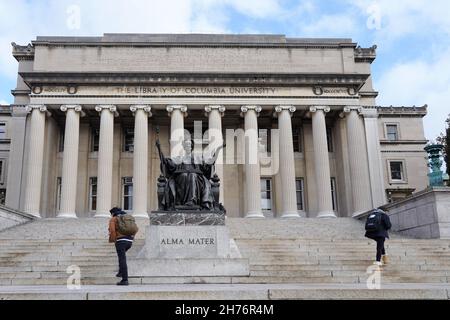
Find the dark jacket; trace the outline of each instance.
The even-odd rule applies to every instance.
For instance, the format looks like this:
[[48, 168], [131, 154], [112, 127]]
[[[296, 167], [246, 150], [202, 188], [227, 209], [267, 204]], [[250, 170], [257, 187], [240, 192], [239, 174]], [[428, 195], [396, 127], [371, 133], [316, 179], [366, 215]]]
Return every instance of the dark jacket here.
[[386, 213], [379, 211], [381, 215], [381, 224], [382, 226], [380, 230], [376, 231], [366, 231], [365, 237], [372, 239], [381, 238], [389, 238], [388, 232], [391, 228], [392, 227], [391, 222], [389, 217]]

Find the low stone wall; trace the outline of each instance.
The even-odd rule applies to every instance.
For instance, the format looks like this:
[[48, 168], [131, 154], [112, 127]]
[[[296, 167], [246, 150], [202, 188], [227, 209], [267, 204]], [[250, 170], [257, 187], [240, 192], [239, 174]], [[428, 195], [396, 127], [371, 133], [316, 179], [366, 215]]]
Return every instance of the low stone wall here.
[[35, 217], [31, 215], [21, 212], [12, 209], [7, 207], [3, 206], [0, 205], [0, 231], [25, 223], [29, 222], [35, 219]]
[[[386, 211], [390, 217], [392, 224], [392, 231], [398, 232], [403, 235], [416, 238], [427, 239], [450, 239], [450, 187], [433, 187], [414, 194], [412, 196], [400, 201], [382, 206], [381, 208]], [[359, 215], [355, 218], [361, 220], [365, 219], [369, 212]]]

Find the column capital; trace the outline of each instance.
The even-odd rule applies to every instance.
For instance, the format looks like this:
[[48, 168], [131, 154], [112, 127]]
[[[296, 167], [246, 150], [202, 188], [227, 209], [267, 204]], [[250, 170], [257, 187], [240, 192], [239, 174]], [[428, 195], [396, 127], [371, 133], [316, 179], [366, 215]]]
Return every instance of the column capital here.
[[225, 111], [226, 111], [226, 107], [222, 105], [208, 105], [204, 107], [204, 109], [206, 114], [210, 113], [213, 110], [218, 110], [221, 115], [222, 116], [223, 116]]
[[379, 116], [378, 112], [376, 108], [362, 108], [361, 113], [361, 115], [365, 118], [372, 118], [377, 119]]
[[276, 117], [277, 117], [279, 112], [280, 113], [283, 111], [288, 111], [291, 117], [294, 112], [296, 112], [296, 107], [291, 105], [277, 105], [279, 106], [275, 106], [274, 111], [275, 111], [273, 115]]
[[104, 110], [108, 110], [113, 113], [114, 113], [115, 116], [118, 116], [117, 109], [118, 108], [114, 105], [96, 105], [95, 107], [95, 111], [99, 112], [99, 113], [103, 111]]
[[360, 114], [362, 113], [362, 107], [358, 106], [347, 106], [343, 108], [343, 112], [346, 113], [350, 113], [352, 111], [357, 111], [359, 115]]
[[142, 110], [147, 113], [150, 118], [152, 115], [151, 109], [152, 109], [150, 105], [132, 105], [130, 106], [130, 110], [134, 115], [137, 110]]
[[187, 116], [187, 106], [183, 105], [169, 105], [165, 107], [169, 115], [170, 116], [173, 111], [175, 110], [179, 110], [184, 114], [182, 115]]
[[48, 116], [52, 115], [51, 114], [48, 110], [47, 106], [43, 105], [34, 105], [29, 104], [31, 105], [26, 105], [25, 108], [26, 112], [29, 113], [33, 111], [34, 110], [39, 110], [41, 112], [47, 113], [45, 114]]
[[327, 113], [331, 111], [331, 108], [327, 106], [310, 106], [309, 111], [313, 113], [319, 111], [317, 110], [321, 110], [325, 113]]
[[61, 111], [66, 112], [70, 109], [73, 109], [75, 112], [79, 112], [82, 117], [86, 115], [85, 114], [82, 109], [82, 106], [80, 105], [61, 105], [60, 108]]
[[250, 110], [254, 110], [256, 113], [258, 117], [260, 115], [258, 114], [262, 111], [262, 107], [257, 105], [243, 105], [245, 106], [241, 106], [241, 116], [243, 116], [243, 114], [248, 112]]

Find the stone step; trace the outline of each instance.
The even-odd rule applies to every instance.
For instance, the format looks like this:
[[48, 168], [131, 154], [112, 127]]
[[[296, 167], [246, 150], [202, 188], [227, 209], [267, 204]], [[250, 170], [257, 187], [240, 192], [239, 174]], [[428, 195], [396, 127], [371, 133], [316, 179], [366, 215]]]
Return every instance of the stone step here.
[[175, 300], [200, 300], [204, 299], [219, 300], [249, 300], [306, 299], [310, 300], [319, 299], [351, 299], [355, 300], [364, 299], [404, 299], [411, 300], [416, 299], [420, 300], [427, 299], [449, 299], [448, 287], [434, 284], [410, 285], [393, 284], [388, 286], [384, 286], [379, 290], [368, 290], [364, 284], [352, 284], [344, 285], [340, 284], [318, 285], [307, 284], [299, 285], [245, 285], [216, 284], [212, 285], [202, 284], [185, 285], [182, 289], [177, 285], [145, 285], [124, 287], [108, 286], [82, 286], [80, 290], [68, 290], [65, 286], [55, 287], [27, 287], [0, 287], [0, 299], [10, 299], [31, 300], [35, 299], [56, 300], [67, 300], [71, 299], [84, 300], [102, 300], [107, 299], [124, 300], [151, 299], [162, 300], [166, 299]]

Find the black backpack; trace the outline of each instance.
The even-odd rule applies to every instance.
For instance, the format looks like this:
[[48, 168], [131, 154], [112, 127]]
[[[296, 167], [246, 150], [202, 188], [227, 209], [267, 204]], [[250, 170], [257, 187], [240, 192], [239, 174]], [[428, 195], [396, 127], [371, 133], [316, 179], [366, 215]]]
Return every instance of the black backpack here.
[[379, 231], [382, 229], [382, 213], [378, 211], [373, 211], [375, 212], [370, 213], [366, 220], [365, 226], [365, 230], [370, 232], [374, 232]]

